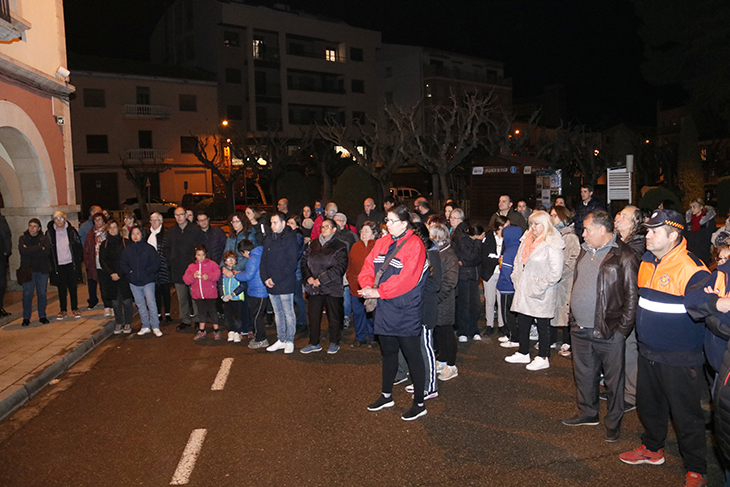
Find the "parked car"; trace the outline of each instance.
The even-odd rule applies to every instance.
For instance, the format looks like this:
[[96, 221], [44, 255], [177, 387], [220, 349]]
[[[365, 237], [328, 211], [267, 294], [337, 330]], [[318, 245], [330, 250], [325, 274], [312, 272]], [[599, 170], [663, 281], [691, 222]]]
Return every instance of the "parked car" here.
[[184, 194], [182, 199], [181, 204], [184, 208], [189, 209], [195, 211], [197, 206], [202, 202], [209, 199], [212, 201], [213, 197], [214, 197], [213, 193], [196, 192], [194, 193], [188, 193]]
[[421, 196], [421, 192], [413, 188], [405, 187], [391, 187], [390, 190], [391, 195], [398, 201], [409, 200], [417, 198]]
[[[175, 203], [158, 197], [151, 197], [149, 202], [147, 204], [149, 213], [158, 212], [165, 217], [170, 218], [174, 217], [174, 210], [179, 206]], [[128, 211], [133, 211], [138, 219], [141, 218], [141, 214], [137, 197], [132, 197], [124, 200], [122, 205], [122, 209]]]

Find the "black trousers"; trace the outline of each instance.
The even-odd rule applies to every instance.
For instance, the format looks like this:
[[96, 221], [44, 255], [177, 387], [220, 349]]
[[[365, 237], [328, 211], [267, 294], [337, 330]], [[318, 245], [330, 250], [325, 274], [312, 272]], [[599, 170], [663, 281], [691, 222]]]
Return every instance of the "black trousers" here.
[[62, 265], [57, 266], [58, 275], [58, 282], [57, 282], [60, 311], [63, 312], [67, 312], [67, 292], [70, 296], [71, 308], [73, 310], [78, 310], [78, 301], [76, 275], [73, 263]]
[[322, 309], [326, 307], [328, 324], [329, 324], [329, 339], [330, 343], [339, 344], [343, 324], [344, 310], [343, 297], [337, 297], [322, 295], [309, 295], [308, 316], [309, 314], [309, 329], [310, 335], [309, 344], [314, 345], [318, 345], [320, 341]]
[[643, 443], [650, 451], [657, 451], [664, 447], [667, 434], [670, 414], [674, 424], [680, 452], [686, 469], [703, 475], [707, 473], [705, 427], [704, 415], [701, 405], [702, 366], [692, 367], [670, 366], [651, 361], [640, 355], [638, 361], [637, 394], [637, 408], [640, 419], [645, 428], [642, 438]]
[[6, 290], [7, 280], [8, 260], [8, 256], [4, 255], [0, 255], [0, 308], [4, 308], [4, 295]]
[[518, 352], [529, 355], [529, 336], [532, 323], [536, 321], [538, 333], [538, 343], [539, 347], [538, 356], [545, 358], [549, 358], [550, 354], [550, 318], [536, 318], [526, 315], [518, 313], [517, 317], [518, 325], [519, 347]]
[[457, 353], [457, 339], [452, 326], [436, 326], [433, 331], [434, 343], [434, 348], [437, 350], [438, 360], [442, 362], [446, 362], [448, 366], [454, 366], [455, 364]]
[[[413, 384], [425, 384], [425, 371], [421, 349], [421, 336], [410, 336], [404, 337], [398, 336], [378, 335], [380, 341], [380, 345], [383, 362], [382, 371], [382, 392], [388, 394], [392, 393], [393, 384], [398, 370], [398, 351], [401, 350], [407, 362]], [[421, 404], [424, 402], [424, 392], [422, 387], [414, 387], [414, 403]]]
[[503, 317], [503, 321], [507, 329], [507, 336], [511, 341], [516, 342], [518, 341], [518, 335], [517, 314], [510, 310], [514, 298], [514, 294], [500, 294], [501, 306]]
[[619, 429], [624, 412], [624, 386], [625, 382], [624, 365], [625, 337], [616, 331], [610, 340], [593, 337], [593, 328], [581, 328], [577, 326], [571, 327], [574, 376], [576, 383], [578, 408], [582, 416], [599, 417], [599, 386], [601, 370], [604, 374], [604, 382], [608, 391], [607, 412], [604, 422], [607, 429]]
[[239, 333], [248, 333], [251, 329], [249, 316], [247, 307], [244, 306], [245, 301], [237, 300], [232, 300], [228, 302], [223, 302], [220, 299], [215, 301], [221, 301], [223, 306], [224, 324], [227, 330]]
[[456, 318], [458, 330], [457, 334], [467, 336], [470, 338], [479, 333], [477, 324], [481, 305], [479, 287], [479, 282], [474, 280], [459, 280], [457, 284], [456, 309]]
[[255, 341], [261, 341], [266, 339], [265, 322], [267, 311], [266, 312], [269, 302], [269, 298], [262, 298], [250, 296], [246, 296], [246, 300], [248, 301], [248, 307], [250, 314], [250, 322], [253, 324], [255, 333]]
[[171, 300], [170, 283], [159, 283], [155, 285], [155, 291], [158, 314], [162, 317], [170, 314], [171, 310]]

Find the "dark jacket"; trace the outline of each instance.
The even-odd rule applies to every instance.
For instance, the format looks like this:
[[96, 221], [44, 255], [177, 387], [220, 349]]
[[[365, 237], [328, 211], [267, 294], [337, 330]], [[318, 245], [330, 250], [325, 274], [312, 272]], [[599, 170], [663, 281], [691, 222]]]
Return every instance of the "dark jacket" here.
[[201, 229], [195, 224], [188, 223], [183, 230], [177, 223], [168, 229], [164, 248], [165, 256], [169, 265], [172, 283], [179, 284], [184, 284], [182, 278], [189, 264], [193, 262], [195, 257], [194, 247], [202, 242], [203, 238]]
[[348, 254], [352, 247], [358, 240], [358, 239], [355, 233], [349, 229], [346, 227], [342, 229], [338, 229], [335, 237], [341, 241], [346, 244]]
[[140, 287], [156, 281], [156, 273], [160, 266], [160, 260], [158, 255], [154, 248], [145, 241], [140, 241], [127, 246], [123, 251], [121, 261], [120, 267], [130, 284]]
[[[520, 228], [523, 234], [527, 229], [527, 221], [521, 213], [517, 211], [515, 207], [511, 207], [507, 213], [506, 218], [510, 221], [510, 225], [515, 226]], [[499, 212], [496, 213], [499, 214]]]
[[[130, 246], [133, 243], [120, 235], [114, 236], [107, 235], [107, 239], [100, 244], [99, 257], [102, 272], [106, 273], [109, 277], [101, 288], [103, 299], [109, 301], [116, 300], [120, 291], [123, 299], [132, 299], [132, 294], [127, 279], [121, 268], [121, 262], [122, 254], [126, 247]], [[110, 276], [115, 273], [121, 277], [118, 281], [114, 281]]]
[[0, 255], [9, 256], [12, 254], [12, 236], [11, 231], [6, 219], [3, 215], [0, 215]]
[[496, 288], [503, 294], [514, 294], [514, 286], [511, 278], [514, 268], [514, 264], [520, 244], [520, 239], [523, 231], [518, 227], [510, 225], [503, 228], [503, 242], [502, 265]]
[[718, 378], [715, 382], [715, 387], [713, 396], [715, 424], [715, 439], [725, 461], [730, 463], [730, 381], [727, 380], [730, 375], [730, 350], [725, 350], [720, 371], [719, 370]]
[[18, 243], [20, 258], [20, 266], [29, 268], [34, 272], [49, 274], [51, 269], [50, 255], [51, 251], [51, 243], [47, 236], [39, 229], [38, 234], [34, 237], [26, 230], [20, 238]]
[[452, 245], [461, 264], [459, 267], [459, 280], [470, 280], [474, 281], [479, 279], [479, 267], [481, 263], [481, 245], [479, 241], [473, 239], [466, 233], [467, 225], [465, 222], [461, 222], [451, 233]]
[[[75, 272], [77, 281], [82, 280], [82, 274], [81, 265], [83, 258], [83, 245], [76, 229], [68, 222], [66, 228], [72, 259], [73, 268]], [[54, 285], [58, 285], [58, 261], [56, 243], [56, 232], [53, 220], [48, 223], [48, 230], [46, 234], [51, 243], [51, 255], [50, 259], [51, 265], [50, 282]]]
[[[634, 328], [638, 296], [637, 278], [639, 261], [634, 251], [616, 237], [616, 247], [611, 247], [600, 266], [596, 291], [596, 308], [594, 320], [594, 337], [608, 340], [612, 338], [616, 330], [626, 338]], [[579, 265], [575, 266], [574, 282], [578, 282]], [[581, 249], [578, 262], [588, 254]], [[576, 296], [580, 295], [581, 290], [574, 287], [572, 291]], [[569, 320], [572, 327], [576, 323], [571, 312]]]
[[[305, 284], [305, 291], [311, 295], [320, 295], [338, 297], [343, 297], [344, 288], [343, 279], [348, 263], [348, 256], [346, 244], [333, 235], [323, 246], [318, 239], [312, 241], [302, 256], [301, 263], [302, 280]], [[309, 278], [319, 279], [320, 285], [315, 287], [307, 282]]]
[[221, 263], [224, 250], [226, 246], [227, 237], [224, 231], [219, 227], [210, 225], [207, 231], [201, 231], [201, 243], [205, 245], [208, 250], [209, 258], [217, 264]]
[[[164, 250], [168, 232], [167, 228], [162, 226], [160, 231], [157, 235], [157, 253], [161, 263], [156, 275], [156, 284], [171, 284], [171, 277], [170, 270]], [[145, 237], [146, 242], [150, 234], [150, 229], [147, 229]]]
[[363, 224], [367, 221], [372, 221], [378, 225], [382, 224], [385, 219], [385, 215], [376, 208], [371, 210], [369, 216], [363, 211], [358, 217], [356, 221], [356, 227], [358, 231], [362, 228]]
[[289, 227], [285, 226], [282, 232], [278, 234], [272, 232], [265, 240], [259, 268], [261, 279], [264, 283], [271, 278], [275, 286], [267, 289], [268, 293], [274, 295], [293, 294], [297, 289], [296, 270], [300, 255], [300, 246], [295, 232]]
[[426, 281], [423, 293], [422, 318], [422, 322], [428, 329], [433, 330], [438, 323], [439, 312], [438, 308], [439, 304], [438, 294], [443, 280], [443, 272], [441, 260], [439, 254], [439, 247], [432, 239], [425, 242], [427, 260], [429, 267], [426, 276]]
[[646, 251], [646, 242], [645, 235], [635, 235], [630, 238], [624, 242], [628, 246], [634, 251], [639, 261]]
[[[480, 247], [481, 251], [481, 277], [484, 281], [488, 281], [494, 273], [495, 268], [499, 265], [500, 256], [497, 253], [497, 244], [495, 235], [493, 231], [486, 231], [485, 240], [482, 242]], [[502, 252], [504, 248], [502, 245]]]
[[439, 256], [441, 261], [442, 275], [441, 284], [438, 293], [438, 319], [437, 326], [453, 326], [455, 321], [455, 301], [459, 270], [458, 258], [450, 244], [439, 251]]
[[598, 210], [606, 210], [605, 206], [598, 200], [592, 197], [586, 205], [581, 200], [576, 206], [574, 220], [573, 220], [575, 227], [575, 232], [578, 236], [582, 244], [583, 241], [582, 234], [584, 229], [583, 222], [589, 213]]

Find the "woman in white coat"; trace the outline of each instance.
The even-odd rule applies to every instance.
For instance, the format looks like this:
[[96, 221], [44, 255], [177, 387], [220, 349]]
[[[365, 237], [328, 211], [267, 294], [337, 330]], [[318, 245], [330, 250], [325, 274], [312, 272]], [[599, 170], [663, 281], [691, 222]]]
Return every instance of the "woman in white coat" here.
[[[518, 332], [520, 346], [518, 352], [505, 358], [506, 362], [527, 364], [527, 370], [541, 370], [549, 367], [550, 343], [550, 321], [555, 314], [559, 281], [562, 275], [564, 262], [563, 249], [565, 244], [559, 232], [555, 229], [547, 212], [543, 211], [534, 211], [529, 218], [529, 230], [523, 235], [519, 249], [515, 258], [512, 276], [515, 292], [511, 310], [517, 314]], [[529, 332], [532, 322], [536, 322], [539, 336], [538, 341], [539, 349], [537, 357], [531, 361], [529, 353]]]

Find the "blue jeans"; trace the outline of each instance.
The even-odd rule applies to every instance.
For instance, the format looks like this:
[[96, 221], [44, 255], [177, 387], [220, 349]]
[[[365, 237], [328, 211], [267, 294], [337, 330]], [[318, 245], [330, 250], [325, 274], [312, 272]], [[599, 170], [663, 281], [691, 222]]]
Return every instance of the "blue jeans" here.
[[350, 289], [349, 285], [345, 286], [343, 291], [344, 293], [344, 321], [349, 322], [350, 317], [353, 313], [352, 301], [352, 297], [350, 293]]
[[303, 293], [300, 288], [300, 290], [294, 293], [293, 297], [296, 308], [296, 321], [298, 325], [307, 325], [307, 312], [306, 305]]
[[352, 296], [351, 299], [355, 328], [355, 340], [359, 341], [374, 340], [373, 317], [373, 313], [368, 313], [366, 312], [363, 298], [356, 297]]
[[293, 298], [293, 294], [288, 294], [276, 295], [272, 294], [269, 296], [274, 311], [278, 338], [281, 342], [293, 341], [295, 336], [296, 328], [296, 317], [294, 311]]
[[38, 305], [37, 307], [39, 319], [46, 317], [46, 313], [47, 297], [46, 293], [49, 274], [45, 273], [33, 272], [31, 281], [22, 284], [23, 290], [23, 319], [30, 319], [32, 311], [32, 303], [34, 292], [36, 292], [37, 296]]
[[155, 291], [155, 283], [154, 282], [141, 286], [130, 284], [130, 288], [134, 297], [135, 304], [137, 305], [143, 327], [155, 329], [159, 329], [159, 319], [157, 309]]

